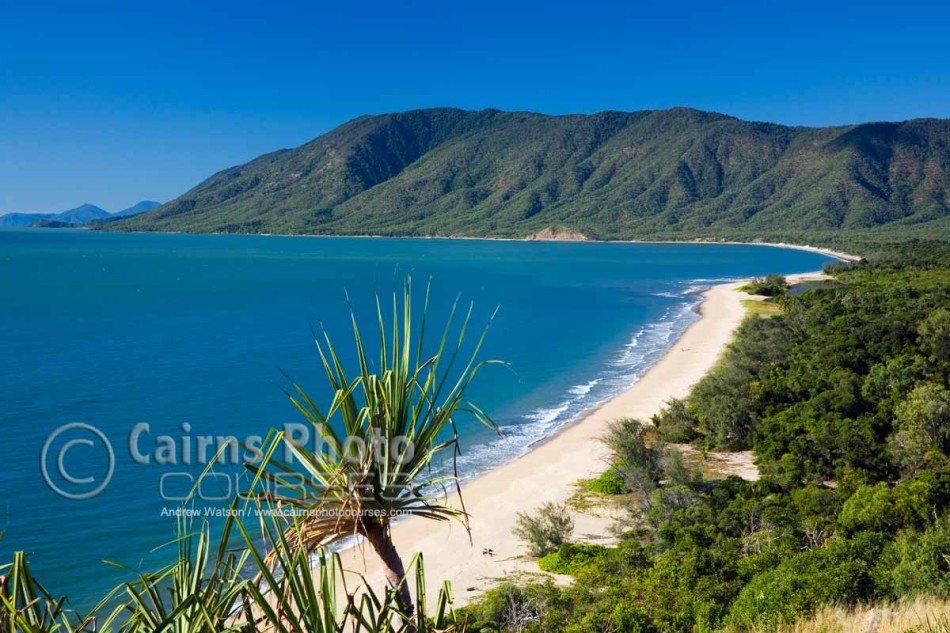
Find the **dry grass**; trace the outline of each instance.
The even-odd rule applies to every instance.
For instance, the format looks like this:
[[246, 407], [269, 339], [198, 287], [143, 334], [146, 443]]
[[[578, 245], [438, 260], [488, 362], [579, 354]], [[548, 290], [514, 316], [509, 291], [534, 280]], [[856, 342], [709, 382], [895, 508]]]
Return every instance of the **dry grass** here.
[[730, 475], [735, 475], [748, 481], [754, 481], [759, 479], [758, 468], [755, 463], [755, 455], [750, 451], [721, 452], [713, 451], [701, 451], [690, 444], [674, 444], [675, 449], [679, 450], [686, 464], [698, 471], [706, 479], [721, 479]]
[[779, 633], [950, 633], [950, 600], [930, 597], [925, 597], [893, 604], [867, 606], [850, 609], [838, 607], [827, 607], [821, 610], [811, 619], [800, 621], [791, 626], [779, 629]]

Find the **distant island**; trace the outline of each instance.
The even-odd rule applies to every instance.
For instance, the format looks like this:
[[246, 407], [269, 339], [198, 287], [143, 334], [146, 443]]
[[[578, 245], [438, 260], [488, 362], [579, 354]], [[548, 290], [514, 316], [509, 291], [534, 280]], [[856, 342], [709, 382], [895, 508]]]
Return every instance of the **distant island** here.
[[472, 111], [443, 108], [359, 117], [295, 149], [277, 151], [215, 174], [183, 195], [148, 213], [101, 226], [107, 230], [299, 234], [493, 237], [519, 238], [551, 234], [593, 239], [768, 239], [774, 241], [830, 241], [840, 234], [891, 237], [950, 237], [950, 120], [936, 119], [812, 128], [743, 121], [730, 116], [685, 108], [559, 116], [494, 110]]
[[0, 215], [0, 227], [35, 227], [56, 228], [73, 227], [87, 225], [94, 222], [106, 222], [119, 218], [128, 218], [157, 208], [162, 204], [154, 201], [141, 201], [132, 206], [114, 213], [109, 212], [93, 204], [85, 203], [72, 209], [58, 213], [9, 213]]

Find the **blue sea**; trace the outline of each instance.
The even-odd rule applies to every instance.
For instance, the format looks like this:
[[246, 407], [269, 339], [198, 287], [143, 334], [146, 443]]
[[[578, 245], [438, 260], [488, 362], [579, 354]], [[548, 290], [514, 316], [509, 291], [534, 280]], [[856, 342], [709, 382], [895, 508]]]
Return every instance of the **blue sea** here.
[[[471, 421], [462, 423], [460, 473], [466, 478], [515, 458], [583, 413], [632, 385], [697, 316], [698, 290], [716, 282], [774, 272], [791, 273], [817, 270], [830, 259], [810, 252], [753, 245], [556, 243], [463, 240], [111, 234], [76, 230], [0, 230], [0, 479], [2, 483], [0, 559], [7, 561], [14, 550], [30, 551], [34, 569], [54, 593], [69, 593], [75, 607], [88, 607], [127, 574], [100, 561], [107, 560], [142, 569], [159, 564], [169, 553], [152, 549], [174, 537], [177, 519], [161, 515], [203, 470], [197, 445], [201, 436], [252, 437], [302, 420], [285, 395], [289, 376], [325, 405], [329, 394], [310, 332], [323, 327], [353, 362], [347, 296], [366, 327], [372, 326], [377, 292], [387, 301], [410, 274], [420, 303], [427, 284], [431, 284], [430, 320], [443, 320], [457, 296], [463, 309], [474, 303], [471, 331], [476, 333], [498, 308], [481, 357], [506, 361], [483, 370], [469, 395], [503, 427], [503, 439]], [[225, 477], [202, 490], [207, 497], [226, 496], [232, 484]], [[175, 439], [174, 456], [160, 435]]]

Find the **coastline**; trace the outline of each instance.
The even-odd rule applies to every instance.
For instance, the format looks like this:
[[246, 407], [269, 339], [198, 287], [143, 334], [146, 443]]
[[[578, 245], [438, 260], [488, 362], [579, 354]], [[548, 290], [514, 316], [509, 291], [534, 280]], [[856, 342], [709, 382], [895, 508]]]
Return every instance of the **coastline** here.
[[536, 238], [529, 236], [522, 238], [430, 235], [399, 236], [366, 234], [358, 235], [283, 234], [277, 233], [195, 233], [176, 231], [106, 231], [99, 229], [92, 229], [104, 233], [124, 233], [145, 235], [152, 234], [195, 235], [248, 235], [260, 237], [346, 238], [377, 239], [461, 240], [525, 242], [551, 242], [605, 244], [690, 244], [762, 246], [800, 250], [821, 254], [845, 262], [856, 262], [862, 260], [861, 256], [824, 247], [782, 242], [715, 240], [698, 238], [678, 240], [600, 240], [590, 239], [580, 234], [584, 239]]
[[[700, 316], [671, 345], [667, 352], [632, 386], [531, 447], [528, 453], [462, 483], [461, 489], [470, 518], [471, 540], [461, 524], [446, 524], [413, 517], [393, 524], [393, 541], [406, 562], [415, 553], [424, 552], [429, 595], [433, 598], [444, 580], [451, 583], [456, 605], [463, 605], [499, 581], [519, 575], [540, 573], [534, 560], [524, 556], [524, 546], [511, 534], [518, 512], [531, 512], [545, 502], [565, 502], [574, 492], [577, 480], [597, 476], [609, 464], [610, 453], [599, 440], [613, 420], [628, 417], [649, 420], [670, 398], [682, 398], [714, 366], [747, 313], [741, 301], [750, 297], [736, 291], [746, 280], [717, 285], [701, 293]], [[350, 583], [362, 575], [374, 588], [384, 586], [383, 567], [371, 548], [355, 546], [340, 552]], [[575, 539], [604, 543], [612, 540], [608, 535], [609, 518], [578, 513], [575, 517]], [[820, 273], [806, 273], [787, 276], [793, 282], [825, 277]], [[458, 491], [448, 497], [452, 506], [459, 507]], [[494, 549], [494, 557], [482, 555], [483, 548]]]

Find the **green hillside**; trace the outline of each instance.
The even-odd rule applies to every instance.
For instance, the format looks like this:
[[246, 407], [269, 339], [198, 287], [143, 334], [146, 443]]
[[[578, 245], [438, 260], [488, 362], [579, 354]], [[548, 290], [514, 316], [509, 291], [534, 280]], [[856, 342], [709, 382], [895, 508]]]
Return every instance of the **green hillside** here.
[[676, 107], [670, 110], [559, 116], [489, 110], [432, 109], [357, 118], [293, 150], [281, 150], [219, 173], [162, 207], [132, 219], [109, 224], [108, 230], [523, 237], [549, 227], [578, 231], [594, 239], [729, 237], [800, 238], [807, 234], [831, 239], [844, 228], [851, 234], [950, 237], [950, 120], [929, 119], [826, 128], [804, 128], [743, 121], [719, 114]]

